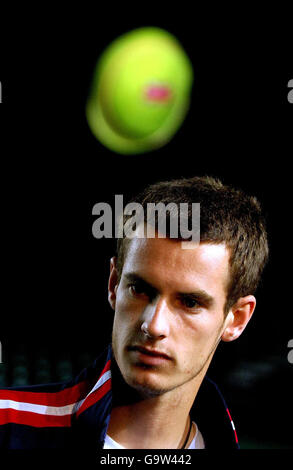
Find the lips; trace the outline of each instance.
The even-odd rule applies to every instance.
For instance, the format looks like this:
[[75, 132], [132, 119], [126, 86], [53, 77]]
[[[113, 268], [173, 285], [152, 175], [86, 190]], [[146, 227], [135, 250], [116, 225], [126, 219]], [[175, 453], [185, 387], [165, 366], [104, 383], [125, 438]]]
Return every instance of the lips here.
[[166, 359], [171, 360], [171, 357], [164, 353], [156, 350], [150, 349], [140, 346], [134, 346], [129, 348], [130, 351], [138, 351], [143, 354], [153, 357]]

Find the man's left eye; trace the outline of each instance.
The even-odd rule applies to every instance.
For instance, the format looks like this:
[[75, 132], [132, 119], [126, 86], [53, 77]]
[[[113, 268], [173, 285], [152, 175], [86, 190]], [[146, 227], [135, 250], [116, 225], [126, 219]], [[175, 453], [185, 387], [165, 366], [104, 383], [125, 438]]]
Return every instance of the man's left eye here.
[[195, 298], [189, 297], [183, 297], [181, 300], [181, 301], [185, 307], [190, 308], [200, 307], [198, 302]]

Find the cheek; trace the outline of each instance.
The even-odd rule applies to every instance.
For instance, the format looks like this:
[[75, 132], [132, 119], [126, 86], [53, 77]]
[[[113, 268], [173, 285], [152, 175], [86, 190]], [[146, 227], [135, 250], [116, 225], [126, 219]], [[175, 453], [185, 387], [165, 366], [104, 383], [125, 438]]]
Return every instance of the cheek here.
[[214, 345], [215, 341], [218, 337], [219, 332], [222, 323], [218, 321], [215, 321], [215, 317], [211, 314], [205, 312], [178, 322], [176, 333], [177, 339], [176, 343], [182, 345], [181, 348], [190, 359], [191, 362], [197, 359], [205, 356], [207, 351]]
[[129, 316], [125, 315], [116, 307], [115, 315], [114, 320], [113, 330], [115, 337], [119, 340], [120, 340], [125, 337], [126, 334], [129, 329]]
[[113, 329], [114, 335], [118, 338], [119, 342], [127, 337], [131, 336], [132, 332], [135, 327], [138, 317], [139, 319], [138, 309], [137, 305], [132, 301], [118, 288], [117, 292], [115, 313]]
[[123, 324], [133, 324], [138, 322], [146, 306], [146, 302], [142, 299], [139, 299], [131, 297], [126, 289], [118, 288], [116, 298], [116, 307], [115, 312], [119, 318], [119, 321]]
[[199, 340], [203, 338], [209, 337], [213, 332], [217, 330], [217, 325], [214, 320], [213, 315], [203, 311], [203, 312], [185, 317], [180, 321], [179, 326], [182, 330], [184, 328], [186, 332], [186, 336], [191, 337], [195, 340]]

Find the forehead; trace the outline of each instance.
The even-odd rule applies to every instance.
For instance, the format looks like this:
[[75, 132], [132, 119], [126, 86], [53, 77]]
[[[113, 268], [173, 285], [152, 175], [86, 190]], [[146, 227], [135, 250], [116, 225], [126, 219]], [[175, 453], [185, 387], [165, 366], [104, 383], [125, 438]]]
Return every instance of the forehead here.
[[175, 289], [181, 291], [192, 291], [195, 287], [205, 289], [216, 294], [216, 290], [221, 290], [226, 291], [226, 287], [229, 279], [229, 252], [225, 244], [200, 243], [191, 249], [182, 249], [182, 245], [180, 241], [167, 238], [134, 238], [129, 243], [123, 268], [122, 275], [128, 272], [134, 272], [139, 275], [152, 284], [156, 283], [160, 289], [162, 287]]

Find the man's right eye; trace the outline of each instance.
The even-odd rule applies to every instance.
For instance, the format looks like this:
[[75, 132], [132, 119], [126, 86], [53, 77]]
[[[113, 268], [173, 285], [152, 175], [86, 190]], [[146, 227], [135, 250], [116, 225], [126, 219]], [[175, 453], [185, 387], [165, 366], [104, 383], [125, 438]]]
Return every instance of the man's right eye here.
[[147, 295], [145, 287], [141, 285], [138, 283], [133, 283], [128, 285], [128, 289], [131, 294], [132, 295], [136, 296], [141, 295]]

